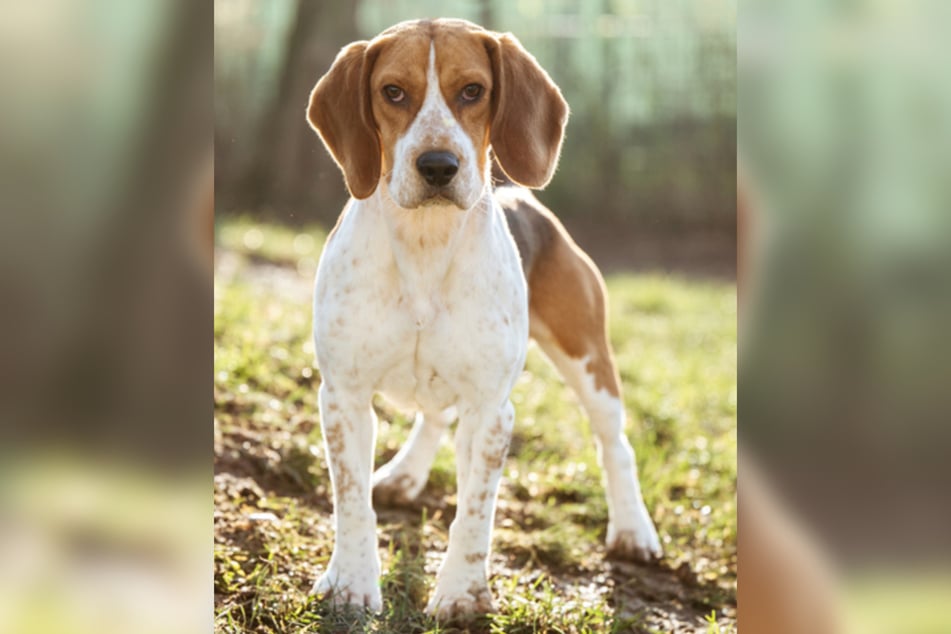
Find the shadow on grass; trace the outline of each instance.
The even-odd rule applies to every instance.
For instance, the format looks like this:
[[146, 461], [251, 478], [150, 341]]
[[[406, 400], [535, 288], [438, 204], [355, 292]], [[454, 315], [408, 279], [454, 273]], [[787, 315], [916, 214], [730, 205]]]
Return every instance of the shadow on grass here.
[[611, 560], [606, 562], [614, 586], [610, 601], [613, 606], [617, 620], [628, 620], [631, 627], [622, 631], [641, 632], [666, 631], [707, 631], [709, 614], [735, 611], [735, 600], [730, 593], [713, 582], [698, 578], [687, 562], [674, 569], [665, 561], [646, 563]]

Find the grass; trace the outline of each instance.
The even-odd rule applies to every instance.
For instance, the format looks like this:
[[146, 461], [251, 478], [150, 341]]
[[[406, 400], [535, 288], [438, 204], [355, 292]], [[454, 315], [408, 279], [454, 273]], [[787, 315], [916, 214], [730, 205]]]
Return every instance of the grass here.
[[[540, 353], [534, 348], [512, 396], [518, 419], [499, 497], [489, 580], [500, 612], [466, 626], [472, 632], [735, 632], [736, 548], [736, 467], [735, 288], [732, 284], [648, 275], [618, 275], [607, 279], [611, 302], [611, 337], [621, 372], [630, 419], [628, 433], [637, 454], [644, 496], [664, 542], [665, 561], [653, 566], [607, 561], [604, 552], [607, 509], [591, 433], [576, 400]], [[315, 401], [319, 378], [310, 341], [311, 285], [325, 231], [315, 226], [299, 232], [235, 218], [219, 223], [215, 294], [215, 628], [219, 632], [451, 632], [421, 613], [446, 544], [448, 526], [455, 511], [455, 471], [450, 439], [445, 439], [422, 499], [410, 508], [378, 509], [385, 609], [379, 617], [334, 610], [306, 594], [329, 560], [332, 545], [331, 496]], [[379, 400], [378, 466], [393, 456], [408, 433], [410, 419]]]

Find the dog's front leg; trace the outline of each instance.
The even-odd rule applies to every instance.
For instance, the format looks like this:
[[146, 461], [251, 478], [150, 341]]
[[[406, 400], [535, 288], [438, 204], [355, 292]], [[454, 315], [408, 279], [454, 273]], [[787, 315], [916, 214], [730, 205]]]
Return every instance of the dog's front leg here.
[[438, 573], [434, 592], [425, 611], [444, 619], [451, 619], [470, 614], [491, 612], [495, 610], [487, 580], [487, 568], [496, 500], [500, 478], [507, 454], [514, 420], [514, 408], [507, 400], [501, 408], [465, 409], [461, 412], [456, 437], [457, 471], [457, 509], [455, 518], [450, 527], [448, 548], [445, 559]]
[[370, 501], [370, 481], [376, 432], [376, 417], [371, 408], [369, 396], [365, 398], [337, 390], [324, 381], [319, 392], [319, 403], [321, 422], [334, 493], [335, 537], [334, 550], [327, 570], [314, 585], [312, 594], [330, 594], [334, 605], [353, 605], [377, 611], [383, 610], [379, 584], [380, 566], [376, 534], [376, 517]]

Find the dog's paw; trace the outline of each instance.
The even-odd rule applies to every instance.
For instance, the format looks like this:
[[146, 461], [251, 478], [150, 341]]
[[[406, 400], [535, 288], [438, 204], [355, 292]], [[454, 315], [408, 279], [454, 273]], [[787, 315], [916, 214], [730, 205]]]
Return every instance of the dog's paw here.
[[653, 524], [649, 522], [638, 528], [617, 529], [609, 525], [606, 544], [608, 557], [628, 561], [649, 562], [659, 560], [663, 555], [659, 539]]
[[403, 506], [416, 499], [423, 487], [414, 477], [408, 474], [387, 470], [384, 466], [373, 475], [373, 498], [374, 502], [383, 506]]
[[374, 612], [381, 612], [383, 607], [381, 592], [377, 578], [373, 575], [368, 573], [364, 575], [355, 574], [347, 575], [340, 574], [332, 567], [315, 582], [310, 594], [323, 598], [327, 598], [334, 607], [344, 607], [349, 606], [367, 609]]
[[441, 590], [438, 583], [433, 595], [425, 608], [425, 612], [443, 622], [458, 621], [466, 620], [479, 615], [496, 612], [495, 606], [487, 584], [483, 581], [472, 583], [467, 590]]

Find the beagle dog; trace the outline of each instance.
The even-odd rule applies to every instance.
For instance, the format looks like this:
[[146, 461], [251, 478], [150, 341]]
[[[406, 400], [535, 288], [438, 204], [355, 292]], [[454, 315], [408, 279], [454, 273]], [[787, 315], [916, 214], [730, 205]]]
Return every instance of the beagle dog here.
[[[486, 578], [495, 503], [515, 417], [509, 394], [524, 365], [529, 337], [533, 337], [579, 396], [593, 426], [606, 481], [609, 510], [607, 546], [611, 554], [638, 559], [660, 557], [660, 542], [641, 495], [632, 448], [624, 434], [625, 415], [617, 372], [606, 335], [605, 287], [596, 266], [573, 242], [557, 219], [525, 189], [545, 187], [555, 170], [568, 113], [567, 104], [548, 75], [512, 35], [491, 32], [463, 20], [438, 19], [399, 23], [371, 40], [346, 45], [311, 94], [306, 116], [343, 172], [351, 198], [329, 236], [318, 267], [314, 304], [315, 351], [322, 378], [319, 394], [320, 418], [334, 491], [335, 537], [333, 556], [312, 592], [331, 596], [333, 604], [382, 609], [373, 495], [394, 501], [413, 499], [424, 487], [442, 434], [456, 418], [457, 510], [449, 532], [449, 545], [426, 612], [449, 619], [495, 609]], [[391, 461], [372, 473], [377, 422], [370, 402], [377, 392], [399, 406], [419, 412], [407, 443]], [[512, 184], [492, 189], [490, 151]]]

